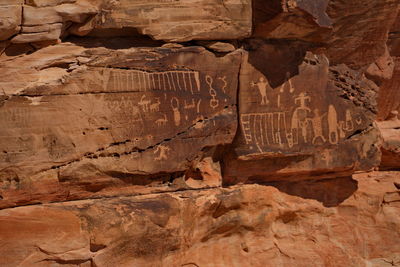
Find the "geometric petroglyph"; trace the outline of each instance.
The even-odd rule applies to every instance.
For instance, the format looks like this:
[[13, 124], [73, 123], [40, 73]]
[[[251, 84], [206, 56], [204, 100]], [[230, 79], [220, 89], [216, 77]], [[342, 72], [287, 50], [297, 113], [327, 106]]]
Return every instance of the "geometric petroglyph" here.
[[347, 132], [353, 131], [356, 120], [354, 120], [350, 110], [347, 109], [343, 115], [344, 120], [338, 120], [338, 115], [334, 105], [328, 105], [328, 109], [325, 113], [321, 113], [316, 107], [313, 111], [308, 107], [308, 103], [312, 98], [304, 93], [300, 93], [294, 100], [297, 105], [292, 114], [286, 111], [246, 113], [240, 115], [240, 122], [243, 134], [246, 144], [255, 146], [262, 153], [264, 147], [278, 146], [282, 148], [286, 146], [290, 148], [301, 143], [305, 144], [307, 143], [315, 145], [327, 143], [334, 145], [338, 144], [341, 139], [345, 138]]
[[106, 87], [109, 91], [111, 85], [113, 90], [120, 91], [159, 91], [157, 90], [166, 91], [189, 91], [192, 95], [196, 92], [200, 92], [200, 85], [199, 72], [189, 70], [181, 71], [177, 70], [158, 72], [149, 72], [137, 70], [120, 70], [112, 69], [110, 71], [108, 81]]

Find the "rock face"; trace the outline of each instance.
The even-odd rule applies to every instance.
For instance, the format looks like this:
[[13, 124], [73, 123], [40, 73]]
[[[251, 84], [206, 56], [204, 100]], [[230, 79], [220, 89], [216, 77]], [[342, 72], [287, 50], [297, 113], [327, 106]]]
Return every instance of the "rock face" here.
[[400, 172], [400, 123], [398, 117], [400, 76], [399, 15], [400, 1], [394, 0], [149, 0], [0, 0], [0, 266], [356, 266], [375, 267], [400, 265]]
[[[325, 194], [325, 200], [318, 200], [317, 191], [308, 191], [310, 184], [297, 184], [297, 189], [303, 192], [285, 194], [270, 186], [252, 185], [238, 186], [227, 189], [213, 189], [199, 192], [193, 191], [163, 194], [155, 196], [127, 197], [15, 208], [0, 211], [0, 233], [2, 240], [0, 264], [4, 266], [202, 266], [342, 266], [395, 266], [400, 264], [399, 230], [400, 225], [399, 210], [400, 191], [394, 185], [400, 173], [392, 173], [378, 173], [334, 180], [319, 187]], [[352, 188], [351, 192], [330, 189], [335, 185], [339, 188]], [[325, 207], [328, 203], [335, 207]]]
[[[307, 53], [298, 68], [298, 74], [292, 75], [290, 67], [295, 59], [295, 53], [275, 46], [258, 42], [257, 51], [250, 51], [242, 64], [240, 76], [239, 111], [240, 130], [235, 140], [235, 153], [239, 158], [227, 161], [225, 172], [230, 183], [237, 180], [233, 177], [265, 180], [266, 176], [274, 175], [269, 179], [275, 179], [280, 176], [294, 176], [298, 178], [303, 174], [307, 176], [312, 172], [336, 171], [334, 176], [342, 175], [355, 170], [372, 168], [379, 163], [378, 132], [371, 126], [376, 114], [374, 101], [377, 89], [375, 84], [344, 65], [330, 66], [327, 58], [323, 55]], [[279, 69], [273, 68], [277, 63], [275, 58], [268, 56], [274, 50], [293, 62], [287, 64], [284, 83], [279, 82], [279, 77], [285, 72], [285, 65]]]
[[[1, 163], [2, 175], [18, 183], [15, 189], [11, 183], [3, 187], [2, 202], [12, 205], [18, 202], [20, 197], [34, 193], [32, 199], [23, 199], [29, 202], [48, 198], [56, 187], [55, 199], [60, 197], [70, 199], [90, 196], [106, 187], [125, 186], [130, 183], [133, 188], [142, 187], [151, 182], [140, 178], [150, 174], [162, 182], [168, 182], [175, 173], [182, 173], [194, 166], [191, 162], [201, 159], [208, 147], [231, 143], [236, 132], [236, 101], [237, 75], [241, 57], [241, 50], [219, 58], [199, 46], [179, 49], [157, 48], [129, 49], [121, 51], [113, 51], [105, 49], [87, 49], [67, 44], [43, 49], [32, 55], [6, 63], [3, 67], [9, 69], [1, 77], [3, 90], [7, 96], [2, 102], [1, 115]], [[27, 82], [15, 82], [15, 76], [24, 72]], [[55, 58], [50, 55], [64, 51]]]
[[392, 117], [385, 121], [378, 122], [378, 125], [381, 132], [383, 138], [382, 153], [382, 157], [381, 161], [380, 168], [385, 169], [396, 169], [400, 167], [400, 121], [398, 117], [398, 111], [392, 111]]
[[11, 43], [31, 43], [47, 41], [54, 41], [69, 34], [81, 36], [88, 34], [95, 30], [99, 31], [132, 28], [141, 33], [148, 35], [157, 40], [178, 41], [184, 41], [208, 39], [236, 39], [249, 37], [251, 33], [251, 0], [234, 1], [230, 0], [216, 1], [209, 1], [201, 0], [192, 2], [164, 0], [145, 1], [135, 0], [121, 0], [117, 1], [111, 0], [77, 0], [41, 1], [37, 0], [25, 1], [6, 1], [0, 2], [1, 13], [0, 18], [0, 41], [11, 38]]

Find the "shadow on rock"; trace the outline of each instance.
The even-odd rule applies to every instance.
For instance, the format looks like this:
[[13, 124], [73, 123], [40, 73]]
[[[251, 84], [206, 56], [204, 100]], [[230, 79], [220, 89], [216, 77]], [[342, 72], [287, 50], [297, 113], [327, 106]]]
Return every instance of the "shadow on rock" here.
[[316, 200], [320, 202], [326, 207], [334, 207], [339, 205], [353, 194], [358, 188], [358, 182], [348, 175], [347, 177], [341, 177], [333, 179], [316, 180], [296, 181], [283, 181], [269, 182], [263, 183], [263, 185], [274, 186], [280, 191], [285, 193], [307, 199], [312, 199]]

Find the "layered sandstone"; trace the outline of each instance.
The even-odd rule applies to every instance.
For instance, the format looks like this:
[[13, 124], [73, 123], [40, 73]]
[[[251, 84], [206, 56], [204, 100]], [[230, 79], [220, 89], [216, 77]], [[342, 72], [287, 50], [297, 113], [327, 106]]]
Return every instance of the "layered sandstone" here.
[[2, 238], [0, 265], [5, 266], [293, 266], [371, 266], [378, 267], [400, 265], [400, 234], [398, 230], [400, 226], [400, 191], [395, 185], [400, 173], [391, 173], [374, 173], [327, 181], [322, 184], [318, 181], [296, 184], [296, 192], [290, 184], [278, 186], [279, 190], [270, 186], [253, 185], [237, 186], [227, 189], [214, 189], [161, 194], [138, 197], [121, 197], [109, 199], [79, 201], [67, 203], [39, 205], [0, 210], [0, 234]]
[[221, 0], [24, 0], [0, 0], [0, 266], [361, 266], [400, 266], [400, 180], [400, 121], [398, 117], [400, 76], [399, 11], [400, 3], [396, 0]]

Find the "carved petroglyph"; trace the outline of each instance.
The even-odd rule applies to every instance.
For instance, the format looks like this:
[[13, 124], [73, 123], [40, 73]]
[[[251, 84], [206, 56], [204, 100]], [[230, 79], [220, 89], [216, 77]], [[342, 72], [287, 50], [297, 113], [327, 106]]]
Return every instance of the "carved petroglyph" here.
[[220, 80], [224, 83], [223, 84], [222, 88], [221, 88], [224, 94], [226, 94], [226, 89], [227, 85], [226, 76], [222, 76], [224, 77], [218, 77], [218, 80]]
[[352, 118], [351, 111], [347, 109], [346, 111], [345, 120], [345, 124], [343, 129], [346, 131], [353, 131], [354, 129], [354, 124]]
[[325, 144], [326, 140], [326, 139], [323, 134], [322, 121], [323, 117], [327, 116], [326, 115], [326, 113], [322, 115], [320, 115], [319, 109], [314, 109], [314, 117], [310, 119], [308, 119], [311, 123], [313, 128], [314, 136], [312, 140], [312, 143], [315, 144], [319, 137]]
[[216, 97], [217, 94], [215, 89], [211, 86], [213, 86], [213, 80], [211, 76], [207, 75], [206, 76], [206, 82], [209, 87], [209, 93], [212, 98], [211, 97], [210, 103], [210, 107], [212, 107], [214, 109], [218, 107], [219, 105], [219, 101]]
[[171, 100], [171, 105], [173, 112], [175, 125], [178, 126], [180, 125], [181, 119], [181, 115], [179, 109], [179, 100], [175, 97], [174, 96]]
[[148, 112], [149, 110], [149, 106], [151, 102], [151, 100], [144, 100], [146, 99], [146, 95], [142, 95], [141, 99], [138, 103], [138, 105], [142, 107], [143, 112]]
[[160, 105], [161, 103], [159, 98], [156, 98], [157, 102], [150, 104], [150, 111], [153, 112], [158, 112], [159, 110]]
[[199, 99], [197, 105], [196, 109], [197, 113], [200, 113], [200, 107], [201, 99]]
[[195, 109], [196, 107], [195, 99], [191, 99], [191, 102], [189, 102], [189, 105], [185, 99], [184, 101], [184, 109], [188, 110], [189, 109]]
[[191, 95], [196, 92], [200, 92], [200, 85], [199, 72], [190, 70], [174, 70], [162, 72], [149, 72], [137, 70], [121, 70], [114, 69], [110, 70], [103, 70], [103, 73], [106, 73], [108, 78], [106, 79], [108, 82], [103, 82], [105, 91], [138, 91], [142, 92], [149, 91], [190, 91]]
[[158, 156], [154, 158], [155, 160], [159, 161], [168, 159], [168, 152], [170, 151], [170, 147], [162, 145], [159, 145], [155, 150], [153, 153], [155, 154], [159, 154]]
[[339, 135], [338, 131], [339, 127], [338, 123], [337, 114], [335, 107], [333, 105], [329, 105], [328, 112], [328, 130], [329, 142], [332, 144], [337, 144], [339, 141]]
[[286, 143], [285, 139], [288, 133], [285, 112], [272, 112], [270, 113], [254, 113], [242, 114], [240, 118], [241, 122], [242, 131], [245, 138], [246, 144], [253, 144], [257, 147], [260, 152], [264, 152], [262, 148], [264, 146], [273, 144], [281, 146]]
[[[221, 89], [225, 95], [226, 93], [226, 89], [227, 85], [226, 76], [222, 76], [224, 77], [218, 77], [218, 80], [221, 80], [223, 83], [223, 85]], [[227, 98], [225, 98], [224, 101], [227, 102]]]
[[164, 113], [163, 118], [158, 119], [154, 122], [158, 125], [156, 126], [165, 126], [167, 124], [168, 120], [166, 115]]
[[308, 142], [307, 135], [307, 129], [309, 121], [308, 120], [308, 113], [312, 111], [307, 106], [307, 102], [311, 101], [311, 98], [304, 93], [300, 93], [298, 97], [296, 98], [295, 99], [295, 103], [300, 105], [300, 106], [296, 108], [293, 114], [291, 124], [292, 131], [293, 137], [293, 143], [297, 144], [298, 142], [298, 136], [299, 132], [300, 132], [304, 142], [306, 143]]
[[251, 82], [251, 86], [253, 87], [257, 87], [261, 96], [261, 105], [268, 105], [269, 103], [269, 101], [267, 97], [267, 87], [269, 87], [269, 83], [268, 82], [264, 77], [260, 77], [258, 82]]
[[[338, 115], [336, 109], [332, 104], [328, 105], [327, 111], [321, 112], [317, 107], [311, 111], [310, 106], [312, 98], [304, 93], [300, 93], [294, 100], [297, 106], [291, 114], [290, 111], [281, 111], [258, 113], [249, 113], [241, 114], [240, 121], [244, 140], [251, 150], [255, 146], [260, 153], [272, 146], [287, 147], [291, 148], [296, 145], [309, 143], [315, 145], [321, 145], [327, 143], [334, 145], [338, 144], [340, 140], [346, 138], [346, 132], [354, 131], [356, 122], [358, 125], [357, 119], [361, 120], [359, 115], [355, 120], [349, 108], [343, 113]], [[339, 115], [345, 120], [338, 121]]]

